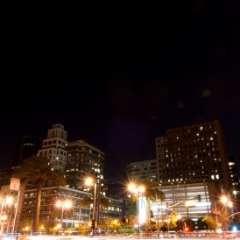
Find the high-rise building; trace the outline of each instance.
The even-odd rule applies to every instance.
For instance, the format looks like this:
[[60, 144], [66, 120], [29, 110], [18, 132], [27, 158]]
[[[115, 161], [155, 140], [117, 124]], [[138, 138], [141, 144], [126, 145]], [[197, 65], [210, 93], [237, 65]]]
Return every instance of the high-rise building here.
[[152, 159], [154, 160], [149, 160], [134, 162], [127, 164], [126, 172], [128, 180], [132, 182], [138, 182], [146, 179], [151, 182], [157, 182], [157, 172], [156, 159]]
[[232, 187], [233, 193], [235, 196], [236, 197], [240, 198], [240, 181], [238, 168], [235, 160], [234, 157], [230, 156], [229, 159], [229, 164], [228, 162], [230, 174], [232, 182]]
[[[84, 189], [84, 180], [87, 176], [91, 176], [95, 179], [100, 179], [102, 186], [104, 182], [103, 172], [104, 168], [105, 154], [100, 150], [82, 140], [77, 140], [79, 141], [69, 142], [66, 148], [68, 154], [67, 158], [66, 173], [66, 177], [70, 188], [82, 190]], [[105, 187], [101, 186], [101, 191], [103, 191]], [[102, 195], [106, 195], [106, 192], [102, 192], [101, 196]]]
[[67, 133], [64, 129], [64, 126], [58, 123], [53, 125], [53, 128], [48, 130], [47, 138], [43, 140], [43, 142], [42, 149], [38, 151], [38, 156], [43, 156], [48, 158], [53, 165], [54, 163], [54, 168], [60, 170], [65, 171], [67, 156], [67, 152], [65, 148], [67, 144]]
[[35, 136], [25, 136], [20, 140], [19, 140], [17, 144], [13, 161], [13, 167], [20, 166], [23, 160], [28, 158], [32, 156], [37, 154], [39, 149], [43, 148], [42, 147], [43, 140], [39, 137]]
[[199, 123], [168, 129], [165, 136], [157, 137], [156, 140], [156, 149], [157, 169], [158, 183], [164, 185], [168, 185], [172, 183], [193, 183], [200, 182], [204, 180], [208, 182], [211, 181], [215, 181], [220, 183], [227, 188], [231, 187], [231, 181], [228, 163], [228, 156], [226, 146], [222, 129], [218, 120]]

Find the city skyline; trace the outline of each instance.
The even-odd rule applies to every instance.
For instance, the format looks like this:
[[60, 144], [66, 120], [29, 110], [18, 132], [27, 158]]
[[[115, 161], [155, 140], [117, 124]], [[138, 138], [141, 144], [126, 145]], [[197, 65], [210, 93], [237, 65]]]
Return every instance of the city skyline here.
[[[154, 138], [164, 135], [167, 129], [205, 121], [219, 120], [222, 126], [229, 156], [233, 156], [240, 166], [240, 110], [240, 76], [239, 45], [240, 39], [237, 21], [237, 8], [232, 1], [196, 1], [190, 2], [163, 2], [160, 8], [153, 9], [145, 15], [137, 11], [121, 12], [89, 13], [88, 18], [77, 19], [61, 22], [53, 22], [49, 19], [43, 29], [38, 29], [36, 44], [38, 50], [29, 61], [24, 62], [22, 57], [29, 51], [28, 36], [24, 34], [21, 26], [22, 46], [13, 44], [12, 55], [8, 51], [3, 65], [2, 78], [4, 82], [1, 87], [0, 102], [1, 115], [0, 122], [0, 168], [9, 168], [13, 158], [17, 140], [26, 135], [35, 135], [45, 139], [47, 130], [55, 123], [61, 123], [69, 133], [68, 141], [82, 140], [104, 151], [106, 157], [105, 172], [106, 178], [122, 180], [126, 163], [156, 158]], [[4, 35], [7, 42], [9, 36], [14, 39], [9, 33]]]

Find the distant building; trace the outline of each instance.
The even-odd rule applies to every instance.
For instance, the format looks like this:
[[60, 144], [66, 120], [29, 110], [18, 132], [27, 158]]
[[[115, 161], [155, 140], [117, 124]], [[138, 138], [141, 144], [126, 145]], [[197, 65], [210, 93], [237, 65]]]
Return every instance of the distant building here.
[[203, 181], [203, 182], [187, 184], [179, 184], [168, 186], [162, 186], [160, 190], [164, 193], [165, 197], [164, 201], [154, 202], [156, 201], [150, 203], [154, 215], [154, 219], [160, 221], [164, 218], [174, 210], [181, 218], [182, 220], [191, 218], [193, 221], [197, 221], [200, 217], [211, 216], [215, 217], [214, 212], [217, 207], [219, 207], [219, 201], [220, 185], [216, 182], [207, 182]]
[[10, 180], [12, 176], [14, 169], [12, 168], [8, 168], [10, 169], [6, 169], [0, 170], [0, 186], [8, 185], [10, 184]]
[[23, 160], [28, 158], [32, 156], [37, 154], [39, 149], [43, 148], [42, 147], [43, 140], [39, 137], [35, 136], [25, 136], [20, 140], [19, 140], [17, 144], [13, 161], [13, 167], [20, 166]]
[[204, 122], [168, 129], [165, 136], [157, 137], [156, 140], [157, 175], [159, 184], [166, 185], [181, 183], [195, 183], [203, 181], [215, 181], [220, 183], [227, 188], [231, 187], [231, 179], [228, 164], [228, 156], [223, 133], [219, 121], [215, 120], [215, 121]]
[[[81, 207], [80, 204], [85, 196], [92, 196], [92, 194], [87, 192], [80, 191], [75, 189], [64, 187], [52, 186], [54, 187], [44, 187], [42, 190], [41, 207], [40, 214], [40, 218], [42, 222], [52, 220], [60, 223], [61, 217], [61, 209], [57, 209], [56, 204], [57, 200], [70, 200], [72, 204], [71, 210], [70, 214], [66, 209], [63, 213], [63, 227], [74, 229], [74, 225], [77, 224], [89, 221], [93, 218], [92, 213], [92, 204], [85, 207]], [[25, 218], [32, 218], [35, 212], [36, 198], [36, 188], [27, 185], [24, 194], [23, 204], [21, 210], [21, 219], [23, 222]], [[110, 206], [106, 209], [100, 209], [99, 222], [102, 223], [105, 218], [116, 219], [120, 219], [122, 215], [122, 200], [115, 199], [107, 197]], [[19, 224], [21, 225], [21, 221]]]
[[67, 156], [67, 152], [65, 148], [67, 144], [67, 131], [64, 130], [64, 126], [58, 123], [53, 125], [53, 128], [48, 130], [47, 138], [43, 140], [43, 142], [42, 149], [38, 151], [38, 156], [42, 156], [47, 157], [50, 161], [50, 162], [54, 164], [54, 168], [60, 170], [65, 171], [66, 165]]
[[154, 160], [148, 160], [128, 163], [127, 166], [126, 170], [128, 181], [137, 182], [141, 181], [142, 180], [147, 180], [151, 182], [157, 182], [157, 172], [156, 159], [152, 159]]
[[232, 187], [233, 193], [236, 197], [240, 197], [240, 181], [238, 168], [235, 160], [233, 156], [229, 157], [229, 162], [228, 164], [231, 178], [232, 182]]
[[86, 178], [90, 176], [96, 179], [100, 179], [101, 185], [101, 195], [107, 195], [108, 190], [104, 180], [103, 170], [104, 170], [105, 155], [102, 151], [95, 147], [81, 140], [77, 140], [79, 141], [69, 142], [66, 147], [67, 155], [66, 176], [69, 187], [74, 189], [83, 190], [87, 187], [83, 185]]

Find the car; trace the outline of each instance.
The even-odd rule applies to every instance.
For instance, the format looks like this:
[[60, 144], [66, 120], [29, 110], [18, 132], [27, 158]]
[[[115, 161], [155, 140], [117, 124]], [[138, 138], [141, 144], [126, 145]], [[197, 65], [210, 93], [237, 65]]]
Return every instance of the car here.
[[235, 239], [236, 237], [235, 233], [231, 232], [226, 232], [224, 236], [225, 239]]

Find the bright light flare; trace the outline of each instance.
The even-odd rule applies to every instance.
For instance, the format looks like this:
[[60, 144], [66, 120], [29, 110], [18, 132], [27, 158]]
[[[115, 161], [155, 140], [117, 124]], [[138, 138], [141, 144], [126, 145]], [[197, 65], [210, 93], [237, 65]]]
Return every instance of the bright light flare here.
[[68, 209], [66, 208], [71, 208], [72, 206], [72, 202], [70, 200], [62, 201], [61, 202], [60, 200], [56, 202], [56, 207], [62, 207]]
[[128, 190], [132, 192], [136, 189], [136, 185], [133, 183], [131, 183], [130, 185], [129, 183]]
[[13, 201], [13, 197], [9, 196], [7, 197], [6, 198], [6, 204], [11, 205]]
[[227, 203], [228, 199], [226, 196], [222, 196], [221, 199], [222, 204], [223, 203]]
[[143, 186], [139, 186], [138, 190], [141, 194], [142, 193], [145, 191], [145, 187]]
[[62, 202], [61, 201], [57, 201], [56, 203], [56, 207], [61, 207], [62, 206]]
[[92, 178], [88, 178], [85, 180], [85, 184], [88, 185], [88, 186], [93, 184], [93, 179]]

